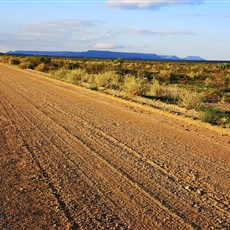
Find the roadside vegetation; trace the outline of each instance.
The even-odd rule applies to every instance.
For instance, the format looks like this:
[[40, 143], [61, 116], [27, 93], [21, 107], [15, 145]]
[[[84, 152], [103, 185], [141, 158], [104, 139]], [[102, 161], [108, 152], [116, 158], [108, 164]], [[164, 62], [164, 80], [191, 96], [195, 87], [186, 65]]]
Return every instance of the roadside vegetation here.
[[188, 110], [192, 110], [199, 113], [199, 118], [206, 122], [226, 128], [230, 128], [230, 63], [204, 62], [173, 62], [151, 61], [126, 60], [120, 59], [112, 60], [108, 59], [85, 59], [63, 58], [52, 57], [28, 56], [21, 56], [1, 55], [0, 60], [23, 69], [30, 69], [46, 73], [53, 78], [92, 89], [110, 93], [133, 100], [138, 97], [149, 99], [153, 102], [158, 101], [177, 106]]

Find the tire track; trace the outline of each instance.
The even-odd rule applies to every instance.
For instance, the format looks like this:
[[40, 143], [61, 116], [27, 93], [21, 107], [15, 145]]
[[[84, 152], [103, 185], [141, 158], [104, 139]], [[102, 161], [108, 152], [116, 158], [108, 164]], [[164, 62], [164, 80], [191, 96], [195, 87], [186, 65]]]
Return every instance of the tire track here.
[[[1, 170], [10, 170], [6, 173], [1, 171], [2, 182], [8, 183], [14, 196], [11, 198], [11, 202], [9, 202], [9, 197], [11, 194], [3, 194], [7, 189], [6, 187], [1, 187], [1, 200], [3, 195], [6, 196], [1, 206], [1, 215], [2, 219], [1, 224], [3, 229], [21, 229], [20, 222], [23, 222], [23, 228], [33, 228], [37, 227], [39, 223], [45, 228], [57, 229], [57, 226], [64, 227], [63, 224], [69, 229], [70, 225], [72, 225], [71, 229], [78, 229], [76, 224], [70, 223], [71, 217], [70, 217], [64, 203], [59, 197], [55, 187], [49, 180], [48, 176], [37, 160], [32, 151], [30, 151], [28, 147], [14, 122], [10, 118], [9, 113], [5, 110], [3, 97], [0, 92], [0, 107], [2, 116], [4, 119], [2, 123], [0, 119], [0, 129], [1, 139], [4, 142], [0, 142], [1, 164]], [[49, 210], [44, 210], [47, 209], [46, 205], [40, 203], [41, 195], [46, 202], [53, 203], [54, 207], [57, 206], [65, 213], [62, 215], [68, 218], [60, 220], [60, 217], [54, 213], [53, 207], [48, 207], [51, 209], [53, 217], [49, 218]], [[19, 203], [26, 199], [32, 199], [33, 196], [37, 202], [33, 204]], [[21, 174], [17, 171], [15, 172], [12, 170], [17, 170], [19, 167], [26, 167], [26, 171]], [[26, 178], [26, 183], [22, 184], [24, 178], [29, 172], [34, 174], [30, 178]], [[36, 178], [39, 178], [39, 187], [33, 188], [34, 183], [38, 183]], [[40, 212], [40, 206], [44, 207], [42, 215]], [[15, 215], [12, 212], [12, 208], [17, 209], [15, 211]], [[34, 218], [37, 222], [37, 224], [31, 222]], [[18, 211], [23, 207], [22, 214]], [[40, 220], [43, 215], [45, 215], [44, 220]], [[21, 217], [14, 216], [18, 213]], [[16, 203], [17, 207], [13, 207]], [[36, 216], [38, 212], [40, 216]], [[44, 190], [45, 194], [41, 191]], [[22, 220], [18, 219], [22, 217]], [[45, 224], [41, 223], [45, 221]], [[14, 166], [12, 167], [12, 162]]]
[[41, 172], [43, 176], [46, 180], [48, 185], [57, 201], [61, 210], [64, 212], [66, 217], [70, 223], [71, 227], [72, 230], [78, 230], [79, 228], [78, 224], [76, 223], [67, 206], [63, 200], [56, 187], [49, 177], [47, 172], [43, 167], [38, 160], [36, 156], [33, 152], [31, 148], [30, 148], [28, 144], [25, 144], [26, 149], [28, 150], [31, 155], [33, 159], [36, 163], [37, 166]]

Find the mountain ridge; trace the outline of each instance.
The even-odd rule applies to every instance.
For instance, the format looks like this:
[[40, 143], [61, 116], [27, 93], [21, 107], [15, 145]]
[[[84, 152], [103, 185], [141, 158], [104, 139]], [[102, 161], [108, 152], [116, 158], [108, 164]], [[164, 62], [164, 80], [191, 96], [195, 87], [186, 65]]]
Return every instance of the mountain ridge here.
[[9, 51], [5, 53], [8, 54], [18, 55], [41, 56], [51, 56], [62, 57], [83, 58], [96, 58], [115, 59], [120, 58], [127, 59], [148, 60], [160, 60], [187, 61], [205, 61], [205, 59], [201, 57], [197, 56], [188, 56], [184, 58], [180, 58], [174, 55], [160, 55], [152, 53], [148, 53], [128, 52], [117, 52], [106, 50], [107, 51], [95, 50], [89, 50], [80, 52], [68, 51], [31, 51], [21, 50], [17, 50], [15, 51]]

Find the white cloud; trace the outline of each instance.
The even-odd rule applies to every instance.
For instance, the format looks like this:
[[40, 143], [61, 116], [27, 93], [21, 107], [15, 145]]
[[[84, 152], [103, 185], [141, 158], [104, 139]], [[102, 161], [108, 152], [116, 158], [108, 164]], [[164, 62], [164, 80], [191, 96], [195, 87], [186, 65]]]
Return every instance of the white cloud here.
[[120, 45], [119, 45], [112, 43], [98, 43], [92, 46], [94, 47], [91, 48], [96, 49], [113, 49], [124, 48]]
[[68, 38], [77, 34], [79, 37], [84, 36], [88, 33], [88, 29], [94, 26], [98, 23], [94, 21], [84, 20], [55, 20], [53, 21], [48, 21], [37, 24], [28, 25], [22, 28], [21, 31], [23, 33], [34, 37], [38, 39], [53, 39]]
[[154, 9], [165, 6], [176, 5], [197, 4], [203, 3], [203, 0], [153, 0], [145, 1], [125, 0], [113, 1], [115, 0], [108, 0], [107, 2], [107, 6], [111, 8], [115, 8], [132, 9]]
[[130, 33], [136, 35], [159, 35], [163, 36], [170, 35], [195, 35], [195, 34], [189, 31], [175, 30], [151, 30], [135, 29], [128, 29], [128, 33]]
[[46, 21], [39, 23], [27, 25], [11, 33], [0, 33], [0, 42], [2, 46], [7, 47], [4, 49], [30, 49], [37, 50], [46, 49], [50, 50], [71, 49], [76, 49], [76, 47], [81, 47], [83, 43], [92, 42], [98, 40], [97, 27], [102, 23], [98, 21], [86, 20], [74, 20], [68, 19], [66, 20], [58, 20]]

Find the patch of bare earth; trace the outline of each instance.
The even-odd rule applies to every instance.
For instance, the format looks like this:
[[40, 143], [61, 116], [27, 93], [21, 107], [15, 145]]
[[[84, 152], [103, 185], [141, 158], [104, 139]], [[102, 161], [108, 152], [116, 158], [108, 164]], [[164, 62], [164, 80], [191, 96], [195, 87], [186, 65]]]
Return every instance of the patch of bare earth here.
[[77, 87], [36, 75], [4, 65], [0, 65], [0, 135], [1, 173], [1, 217], [0, 221], [2, 229], [149, 229], [230, 229], [229, 213], [230, 209], [230, 141], [228, 133], [224, 135], [199, 126], [165, 116], [159, 113], [135, 106], [135, 103], [123, 103], [119, 100]]

